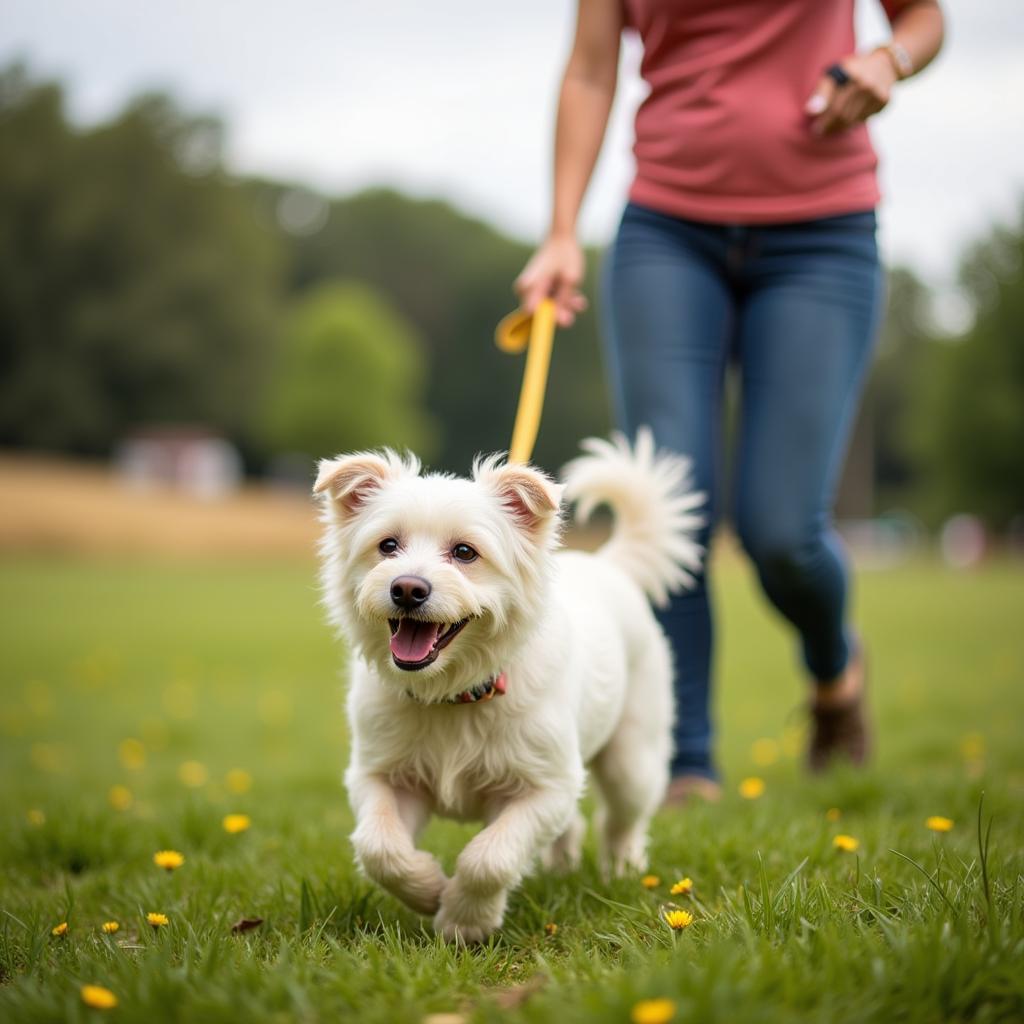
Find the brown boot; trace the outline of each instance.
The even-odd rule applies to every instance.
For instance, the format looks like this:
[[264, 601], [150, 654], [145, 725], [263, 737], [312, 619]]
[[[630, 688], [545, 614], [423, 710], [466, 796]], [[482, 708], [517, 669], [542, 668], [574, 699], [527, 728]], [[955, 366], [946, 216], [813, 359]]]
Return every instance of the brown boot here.
[[722, 791], [720, 784], [713, 780], [701, 775], [682, 775], [671, 779], [662, 806], [667, 808], [672, 807], [680, 807], [696, 801], [715, 803], [721, 799]]
[[821, 773], [836, 759], [844, 758], [855, 765], [862, 765], [868, 758], [872, 745], [872, 735], [866, 712], [866, 663], [862, 648], [858, 648], [851, 656], [848, 669], [857, 673], [858, 684], [854, 693], [849, 699], [834, 703], [813, 699], [810, 707], [812, 722], [812, 735], [808, 755], [808, 768], [813, 774]]

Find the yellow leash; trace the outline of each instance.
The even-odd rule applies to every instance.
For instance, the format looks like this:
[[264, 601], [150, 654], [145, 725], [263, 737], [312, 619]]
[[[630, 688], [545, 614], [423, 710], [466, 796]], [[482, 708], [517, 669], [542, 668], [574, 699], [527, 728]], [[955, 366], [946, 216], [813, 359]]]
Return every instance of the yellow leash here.
[[527, 351], [522, 384], [509, 453], [509, 463], [524, 463], [529, 461], [537, 438], [543, 405], [555, 329], [555, 305], [553, 299], [543, 299], [533, 314], [518, 310], [504, 317], [495, 328], [495, 342], [502, 351], [512, 354]]

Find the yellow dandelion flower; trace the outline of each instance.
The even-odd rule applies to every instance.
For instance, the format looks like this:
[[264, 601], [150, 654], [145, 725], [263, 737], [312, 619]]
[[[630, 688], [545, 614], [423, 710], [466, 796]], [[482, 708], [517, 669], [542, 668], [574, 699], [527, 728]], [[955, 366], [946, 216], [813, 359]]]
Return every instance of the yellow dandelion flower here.
[[132, 806], [133, 800], [133, 796], [130, 790], [125, 786], [121, 784], [115, 784], [108, 790], [108, 802], [115, 810], [122, 811], [128, 810]]
[[760, 767], [764, 767], [773, 764], [778, 760], [779, 754], [779, 744], [775, 739], [769, 738], [760, 738], [753, 743], [751, 749], [751, 755], [754, 763]]
[[749, 777], [742, 780], [738, 789], [740, 796], [748, 800], [753, 800], [762, 796], [765, 790], [765, 784], [764, 780], [758, 777]]
[[806, 742], [806, 725], [791, 725], [784, 728], [780, 742], [780, 748], [783, 755], [788, 758], [793, 759], [802, 755]]
[[155, 912], [149, 912], [146, 916], [146, 921], [155, 929], [168, 925], [169, 921], [168, 917], [164, 914]]
[[170, 872], [182, 866], [185, 860], [184, 856], [179, 851], [169, 850], [157, 851], [153, 856], [153, 861], [156, 866]]
[[694, 919], [693, 915], [686, 910], [678, 909], [670, 909], [665, 912], [663, 916], [666, 923], [674, 930], [681, 930], [687, 928], [693, 923]]
[[666, 1024], [674, 1018], [677, 1006], [673, 1000], [666, 998], [643, 999], [636, 1003], [631, 1010], [630, 1019], [633, 1024]]
[[954, 821], [949, 818], [941, 816], [929, 816], [926, 821], [925, 824], [928, 829], [937, 832], [948, 832], [954, 827]]
[[56, 937], [62, 937], [66, 936], [69, 930], [69, 923], [65, 921], [58, 924], [51, 929], [51, 934]]
[[97, 985], [83, 985], [80, 990], [81, 999], [85, 1005], [95, 1009], [112, 1009], [118, 1005], [118, 1000], [115, 994], [107, 988]]
[[964, 735], [960, 743], [960, 752], [964, 759], [970, 761], [980, 760], [985, 755], [985, 738], [981, 733], [975, 732], [971, 732]]
[[645, 888], [649, 889], [653, 889], [659, 886], [661, 882], [660, 877], [652, 874], [648, 874], [643, 876], [640, 880], [641, 885]]
[[46, 820], [45, 812], [37, 808], [33, 808], [28, 810], [26, 816], [29, 824], [35, 827], [40, 827], [45, 824]]
[[243, 832], [249, 829], [251, 825], [251, 820], [248, 815], [237, 813], [226, 815], [222, 821], [222, 825], [225, 831], [231, 834], [235, 834]]
[[252, 783], [252, 778], [249, 773], [241, 769], [232, 769], [227, 774], [225, 778], [225, 783], [229, 791], [235, 794], [242, 794], [247, 792], [251, 789]]
[[120, 924], [116, 921], [107, 921], [102, 924], [101, 929], [104, 934], [113, 934], [120, 930]]
[[30, 757], [33, 765], [42, 772], [57, 774], [64, 772], [67, 766], [66, 749], [61, 743], [36, 742], [31, 745], [30, 752]]
[[833, 837], [833, 846], [837, 849], [846, 852], [853, 852], [857, 850], [860, 844], [858, 840], [850, 835], [840, 834]]
[[123, 767], [135, 771], [144, 767], [146, 758], [145, 748], [140, 740], [133, 738], [126, 738], [118, 744], [118, 756]]
[[180, 781], [186, 786], [190, 788], [199, 788], [206, 784], [208, 777], [208, 769], [201, 763], [194, 760], [189, 760], [182, 763], [178, 769], [178, 776]]
[[261, 695], [257, 703], [257, 710], [262, 720], [268, 725], [283, 725], [288, 723], [292, 716], [292, 700], [287, 693], [277, 690], [271, 690]]
[[830, 807], [825, 813], [826, 820], [833, 823], [838, 821], [841, 816], [841, 812], [839, 808], [835, 807]]
[[558, 931], [558, 927], [557, 923], [551, 922], [545, 924], [544, 928], [546, 936], [552, 936], [556, 935]]
[[672, 895], [688, 895], [692, 892], [694, 884], [691, 878], [685, 877], [678, 881], [671, 887], [670, 891]]

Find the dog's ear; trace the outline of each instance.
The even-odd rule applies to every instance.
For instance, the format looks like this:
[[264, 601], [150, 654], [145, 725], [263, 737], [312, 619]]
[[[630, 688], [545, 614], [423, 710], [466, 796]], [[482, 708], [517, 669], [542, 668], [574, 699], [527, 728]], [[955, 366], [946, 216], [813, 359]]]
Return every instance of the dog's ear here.
[[541, 471], [523, 464], [496, 465], [489, 459], [477, 465], [475, 472], [476, 479], [485, 484], [500, 497], [504, 506], [518, 524], [532, 532], [538, 532], [543, 526], [557, 521], [561, 502], [562, 487]]
[[419, 467], [415, 460], [403, 460], [393, 452], [386, 450], [382, 453], [364, 452], [319, 461], [318, 476], [313, 488], [315, 494], [327, 493], [344, 518], [350, 518], [358, 512], [370, 496], [388, 482], [407, 472], [416, 473]]

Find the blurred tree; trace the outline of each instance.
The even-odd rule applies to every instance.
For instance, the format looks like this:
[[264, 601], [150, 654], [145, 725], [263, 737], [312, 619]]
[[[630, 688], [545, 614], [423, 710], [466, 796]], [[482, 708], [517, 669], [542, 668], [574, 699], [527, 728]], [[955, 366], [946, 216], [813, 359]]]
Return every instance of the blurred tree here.
[[931, 312], [931, 295], [927, 287], [908, 268], [896, 267], [888, 274], [886, 311], [862, 409], [862, 419], [869, 422], [876, 498], [876, 512], [894, 503], [905, 503], [916, 478], [917, 460], [908, 436], [908, 412], [913, 395], [920, 389], [920, 378], [933, 357], [932, 346], [936, 341]]
[[996, 228], [969, 252], [961, 264], [961, 280], [976, 309], [975, 323], [963, 338], [930, 347], [935, 357], [913, 409], [913, 439], [927, 484], [927, 506], [935, 518], [963, 511], [979, 514], [993, 527], [1003, 528], [1014, 515], [1024, 512], [1024, 210], [1016, 228]]
[[220, 171], [220, 130], [215, 121], [185, 117], [161, 97], [141, 97], [110, 123], [79, 132], [66, 123], [58, 86], [33, 84], [17, 66], [0, 74], [0, 269], [0, 443], [100, 454], [128, 429], [142, 423], [200, 422], [243, 441], [252, 434], [272, 344], [282, 252], [277, 234], [261, 226], [244, 194]]
[[414, 329], [367, 285], [347, 283], [318, 285], [297, 300], [286, 320], [280, 357], [267, 416], [267, 430], [272, 448], [319, 457], [385, 445], [411, 449], [427, 460], [436, 452], [437, 432], [434, 422], [422, 412], [421, 396], [426, 384], [424, 351]]

